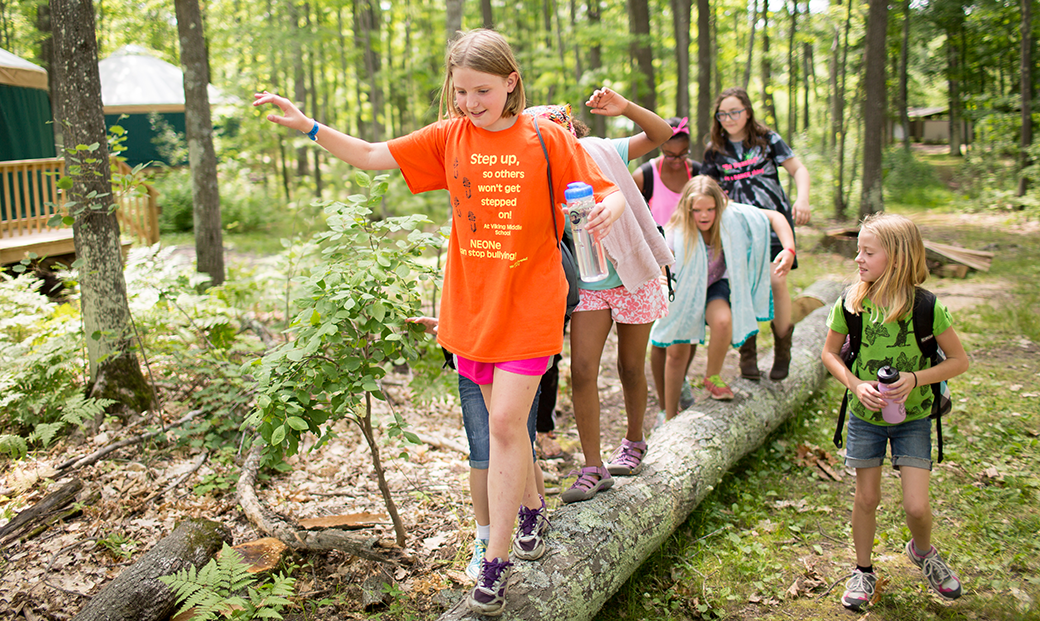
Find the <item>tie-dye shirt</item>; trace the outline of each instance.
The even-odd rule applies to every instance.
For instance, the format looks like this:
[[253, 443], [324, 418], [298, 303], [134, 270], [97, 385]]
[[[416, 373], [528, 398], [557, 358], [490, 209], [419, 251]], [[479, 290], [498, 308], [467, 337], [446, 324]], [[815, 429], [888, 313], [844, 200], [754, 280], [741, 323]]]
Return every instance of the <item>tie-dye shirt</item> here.
[[770, 131], [766, 137], [768, 143], [765, 148], [759, 147], [745, 149], [742, 142], [735, 143], [727, 139], [726, 152], [719, 152], [709, 147], [705, 153], [701, 173], [714, 178], [733, 201], [782, 212], [790, 220], [791, 205], [782, 187], [779, 176], [779, 169], [786, 160], [794, 156], [793, 151], [776, 132]]

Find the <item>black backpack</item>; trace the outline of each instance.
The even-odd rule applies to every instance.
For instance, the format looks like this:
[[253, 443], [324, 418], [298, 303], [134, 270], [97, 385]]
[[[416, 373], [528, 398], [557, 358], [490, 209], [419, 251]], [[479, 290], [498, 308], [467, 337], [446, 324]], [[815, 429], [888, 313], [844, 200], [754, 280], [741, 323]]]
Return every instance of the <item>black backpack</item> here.
[[[931, 361], [933, 367], [946, 358], [933, 335], [933, 325], [936, 296], [928, 290], [919, 287], [915, 289], [912, 317], [915, 338], [922, 355]], [[842, 309], [849, 332], [841, 351], [841, 357], [846, 366], [851, 369], [861, 347], [863, 323], [861, 314], [851, 313], [845, 306], [845, 294], [841, 299]], [[931, 417], [936, 421], [938, 460], [940, 464], [943, 460], [943, 441], [941, 423], [941, 417], [952, 410], [951, 395], [946, 381], [932, 384], [933, 398]], [[835, 446], [840, 448], [844, 445], [842, 436], [849, 399], [849, 392], [846, 388], [843, 398], [833, 439]]]

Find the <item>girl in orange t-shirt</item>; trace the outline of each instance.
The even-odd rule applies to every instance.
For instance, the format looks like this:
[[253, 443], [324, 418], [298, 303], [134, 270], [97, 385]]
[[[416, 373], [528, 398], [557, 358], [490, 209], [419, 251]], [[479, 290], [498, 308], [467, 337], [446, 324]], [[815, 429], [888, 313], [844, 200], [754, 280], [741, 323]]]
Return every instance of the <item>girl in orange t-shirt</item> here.
[[[553, 356], [561, 350], [567, 286], [557, 248], [565, 219], [561, 207], [550, 202], [545, 158], [531, 118], [521, 114], [526, 102], [520, 69], [505, 38], [490, 30], [473, 30], [456, 39], [449, 48], [440, 105], [447, 118], [407, 136], [382, 143], [371, 143], [336, 131], [307, 117], [289, 100], [267, 92], [255, 95], [254, 105], [275, 104], [283, 113], [267, 115], [268, 121], [303, 132], [342, 161], [365, 170], [401, 169], [412, 192], [447, 189], [451, 199], [452, 229], [446, 265], [438, 342], [456, 355], [460, 372], [479, 385], [489, 412], [490, 454], [487, 488], [491, 521], [489, 544], [468, 606], [476, 613], [498, 615], [504, 609], [510, 547], [518, 558], [533, 560], [544, 554], [548, 523], [544, 501], [537, 493], [530, 441], [526, 429], [527, 415], [541, 376]], [[566, 131], [551, 123], [539, 124], [551, 164], [555, 196], [562, 198], [568, 182], [583, 181], [593, 186], [597, 204], [588, 226], [595, 236], [605, 237], [625, 206], [622, 196]], [[520, 528], [509, 545], [519, 508]]]

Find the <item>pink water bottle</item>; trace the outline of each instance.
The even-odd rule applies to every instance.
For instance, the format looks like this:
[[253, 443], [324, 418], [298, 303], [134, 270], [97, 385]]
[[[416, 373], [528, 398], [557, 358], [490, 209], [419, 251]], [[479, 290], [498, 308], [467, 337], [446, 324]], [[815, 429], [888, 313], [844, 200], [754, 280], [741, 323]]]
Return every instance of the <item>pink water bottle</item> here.
[[[886, 394], [889, 389], [889, 385], [895, 383], [899, 378], [899, 372], [895, 369], [889, 366], [885, 366], [878, 370], [877, 375], [879, 390], [883, 399], [887, 399]], [[900, 423], [904, 421], [906, 417], [906, 412], [904, 404], [897, 403], [893, 400], [882, 407], [882, 415], [884, 420], [889, 423], [894, 424]]]

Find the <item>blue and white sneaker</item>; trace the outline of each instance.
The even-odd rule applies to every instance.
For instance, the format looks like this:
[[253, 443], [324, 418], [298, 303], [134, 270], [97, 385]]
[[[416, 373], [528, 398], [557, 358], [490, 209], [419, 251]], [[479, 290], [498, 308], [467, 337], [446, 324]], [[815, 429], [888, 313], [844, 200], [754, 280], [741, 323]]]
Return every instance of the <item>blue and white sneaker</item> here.
[[476, 539], [474, 543], [474, 549], [472, 557], [465, 571], [465, 572], [473, 581], [478, 579], [481, 563], [484, 558], [488, 544], [488, 540], [484, 539]]

